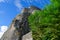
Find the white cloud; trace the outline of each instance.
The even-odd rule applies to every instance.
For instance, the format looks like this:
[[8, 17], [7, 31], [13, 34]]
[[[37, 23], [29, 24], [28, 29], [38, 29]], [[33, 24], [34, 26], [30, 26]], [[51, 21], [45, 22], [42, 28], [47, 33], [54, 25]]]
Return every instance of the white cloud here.
[[20, 4], [20, 0], [15, 0], [14, 3], [16, 7], [20, 10], [23, 8], [22, 4]]
[[0, 29], [0, 39], [4, 33], [8, 28], [7, 26], [1, 26]]
[[2, 2], [4, 2], [2, 3], [7, 2], [8, 4], [9, 0], [0, 0], [0, 4]]
[[5, 2], [5, 0], [0, 0], [0, 2]]
[[5, 32], [0, 32], [0, 39], [4, 33]]

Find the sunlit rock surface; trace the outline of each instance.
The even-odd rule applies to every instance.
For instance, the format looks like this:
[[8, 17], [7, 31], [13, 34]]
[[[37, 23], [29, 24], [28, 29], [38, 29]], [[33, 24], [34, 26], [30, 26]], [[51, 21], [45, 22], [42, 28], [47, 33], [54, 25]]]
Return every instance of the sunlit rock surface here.
[[30, 32], [28, 33], [22, 37], [22, 40], [33, 40], [32, 36], [32, 32]]
[[11, 24], [9, 28], [4, 34], [1, 39], [2, 40], [33, 40], [32, 36], [32, 32], [30, 30], [28, 20], [29, 15], [33, 13], [31, 12], [34, 12], [34, 10], [40, 10], [40, 9], [34, 6], [29, 7], [31, 8], [24, 8], [20, 14], [15, 17]]

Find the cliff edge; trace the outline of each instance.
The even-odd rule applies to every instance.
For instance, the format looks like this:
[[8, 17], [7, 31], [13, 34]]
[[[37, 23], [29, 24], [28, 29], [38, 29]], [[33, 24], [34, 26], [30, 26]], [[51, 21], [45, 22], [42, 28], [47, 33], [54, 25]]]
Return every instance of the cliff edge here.
[[34, 6], [30, 6], [29, 8], [24, 8], [20, 14], [15, 17], [10, 26], [8, 30], [5, 32], [0, 40], [33, 40], [32, 36], [32, 32], [30, 30], [28, 20], [29, 15], [33, 13], [31, 12], [34, 12], [34, 10], [40, 10], [40, 9]]

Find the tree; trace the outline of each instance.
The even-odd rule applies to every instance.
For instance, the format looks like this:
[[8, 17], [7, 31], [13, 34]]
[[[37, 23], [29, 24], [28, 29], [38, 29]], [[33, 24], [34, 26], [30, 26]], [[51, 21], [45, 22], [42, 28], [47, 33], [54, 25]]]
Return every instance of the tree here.
[[37, 10], [33, 13], [35, 14], [31, 14], [28, 19], [29, 23], [32, 33], [33, 39], [36, 40], [59, 40], [60, 38], [60, 3], [59, 5], [60, 1], [60, 0], [51, 0], [51, 4], [44, 8], [44, 10], [40, 11], [41, 10]]

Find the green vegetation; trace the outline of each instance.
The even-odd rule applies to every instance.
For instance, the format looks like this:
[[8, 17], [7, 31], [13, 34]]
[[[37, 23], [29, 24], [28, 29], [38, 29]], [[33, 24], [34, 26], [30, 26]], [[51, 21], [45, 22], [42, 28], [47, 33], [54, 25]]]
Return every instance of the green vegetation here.
[[40, 11], [38, 10], [35, 11], [34, 14], [31, 14], [28, 19], [29, 23], [32, 33], [33, 39], [36, 40], [60, 40], [60, 0], [52, 0], [50, 5], [48, 5], [45, 9]]

